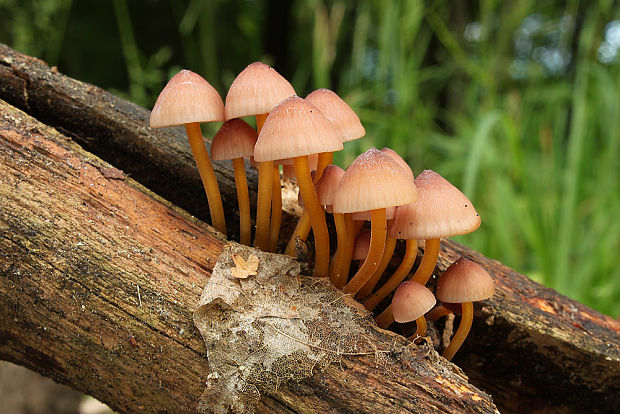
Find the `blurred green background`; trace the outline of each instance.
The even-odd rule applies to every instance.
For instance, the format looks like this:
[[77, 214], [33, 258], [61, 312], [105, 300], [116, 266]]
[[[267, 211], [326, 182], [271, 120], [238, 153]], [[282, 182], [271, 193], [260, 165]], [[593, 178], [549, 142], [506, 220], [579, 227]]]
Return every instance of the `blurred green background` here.
[[359, 113], [368, 137], [347, 145], [336, 161], [344, 166], [368, 146], [391, 146], [407, 159], [415, 173], [432, 168], [457, 185], [474, 203], [484, 223], [476, 233], [458, 240], [569, 296], [612, 316], [620, 315], [620, 191], [619, 180], [620, 130], [620, 9], [617, 1], [373, 1], [145, 0], [126, 1], [0, 0], [0, 42], [42, 59], [72, 77], [92, 83], [150, 108], [169, 77], [184, 67], [200, 73], [225, 96], [228, 85], [246, 65], [258, 59], [273, 66], [291, 82], [301, 97], [321, 86], [335, 90]]

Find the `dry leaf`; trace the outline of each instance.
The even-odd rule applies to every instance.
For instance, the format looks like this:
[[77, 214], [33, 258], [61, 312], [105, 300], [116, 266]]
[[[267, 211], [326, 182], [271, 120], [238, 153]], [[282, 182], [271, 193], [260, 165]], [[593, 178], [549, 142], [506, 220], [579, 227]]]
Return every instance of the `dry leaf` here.
[[249, 276], [258, 274], [257, 272], [259, 261], [258, 257], [254, 254], [250, 254], [247, 261], [237, 254], [233, 254], [232, 257], [236, 267], [231, 270], [233, 278], [238, 278], [245, 279]]

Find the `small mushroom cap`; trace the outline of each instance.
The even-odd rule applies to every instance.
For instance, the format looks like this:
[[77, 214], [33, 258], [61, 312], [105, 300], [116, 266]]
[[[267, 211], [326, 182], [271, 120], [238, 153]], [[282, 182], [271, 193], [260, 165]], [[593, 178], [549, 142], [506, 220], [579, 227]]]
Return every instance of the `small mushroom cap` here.
[[470, 233], [478, 228], [481, 221], [479, 216], [472, 204], [463, 193], [434, 171], [430, 170], [425, 170], [416, 177], [415, 182], [419, 197], [416, 202], [406, 205], [397, 208], [396, 215], [390, 233], [390, 237], [404, 239], [429, 239], [445, 237]]
[[436, 291], [437, 298], [443, 302], [454, 303], [474, 302], [483, 300], [492, 297], [494, 292], [494, 284], [493, 280], [487, 271], [478, 264], [463, 257], [461, 257], [447, 268], [438, 281]]
[[361, 123], [359, 118], [349, 105], [340, 98], [337, 94], [330, 90], [326, 89], [318, 89], [309, 94], [306, 98], [306, 100], [316, 106], [334, 125], [339, 131], [342, 141], [345, 142], [360, 138], [365, 135], [365, 130]]
[[372, 210], [405, 204], [415, 201], [417, 197], [416, 187], [403, 168], [398, 165], [391, 157], [372, 147], [363, 154], [359, 155], [349, 167], [342, 178], [334, 200], [334, 212], [341, 213], [349, 213]]
[[357, 236], [356, 236], [354, 244], [354, 248], [352, 256], [352, 260], [363, 260], [367, 257], [369, 250], [370, 245], [371, 233], [369, 229], [361, 229]]
[[318, 182], [315, 185], [317, 196], [321, 205], [325, 207], [334, 205], [333, 204], [334, 195], [338, 187], [340, 180], [345, 173], [343, 169], [335, 165], [328, 165], [324, 170], [322, 175]]
[[257, 134], [255, 130], [243, 120], [237, 118], [224, 122], [213, 138], [211, 148], [211, 156], [213, 160], [230, 160], [235, 158], [250, 157], [253, 155], [254, 146], [257, 139]]
[[157, 128], [179, 125], [196, 122], [205, 122], [224, 121], [224, 105], [218, 92], [201, 76], [188, 70], [182, 70], [172, 77], [161, 92], [154, 106], [150, 116], [150, 127]]
[[270, 113], [266, 119], [257, 141], [254, 151], [255, 161], [262, 162], [280, 159], [291, 158], [317, 153], [338, 151], [344, 149], [337, 131], [330, 121], [314, 106], [298, 96], [292, 96], [279, 103]]
[[398, 153], [393, 150], [389, 148], [386, 147], [381, 149], [381, 150], [384, 154], [388, 155], [409, 173], [410, 175], [411, 180], [414, 180], [414, 175], [412, 171], [410, 166], [407, 163]]
[[395, 292], [391, 303], [393, 316], [395, 321], [400, 323], [404, 323], [416, 320], [432, 309], [436, 302], [436, 299], [431, 291], [419, 283], [412, 281], [405, 281], [399, 285]]
[[230, 87], [226, 97], [225, 114], [227, 120], [229, 119], [270, 113], [273, 108], [280, 102], [290, 96], [295, 95], [295, 91], [289, 82], [274, 69], [267, 65], [260, 62], [254, 62], [246, 67], [235, 79]]
[[[352, 213], [352, 220], [361, 221], [370, 221], [371, 219], [371, 211], [363, 211], [359, 212], [356, 212]], [[397, 207], [389, 207], [387, 208], [386, 209], [386, 220], [393, 220], [395, 216], [396, 208]]]

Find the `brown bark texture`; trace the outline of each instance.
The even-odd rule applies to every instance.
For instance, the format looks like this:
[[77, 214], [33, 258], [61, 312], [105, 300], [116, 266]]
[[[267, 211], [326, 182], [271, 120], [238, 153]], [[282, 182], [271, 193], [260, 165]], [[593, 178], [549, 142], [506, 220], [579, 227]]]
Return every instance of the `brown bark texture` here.
[[[3, 317], [0, 327], [0, 357], [29, 367], [90, 394], [121, 412], [194, 412], [205, 387], [223, 367], [230, 366], [235, 344], [229, 337], [240, 334], [226, 325], [237, 314], [244, 319], [251, 309], [232, 308], [226, 314], [224, 301], [206, 300], [204, 315], [223, 315], [218, 323], [209, 317], [205, 334], [223, 339], [226, 355], [216, 345], [206, 349], [191, 316], [226, 242], [215, 230], [161, 199], [113, 167], [81, 149], [73, 141], [0, 100], [0, 196], [3, 201], [0, 210], [0, 286]], [[286, 355], [267, 368], [265, 358], [253, 365], [245, 361], [246, 372], [259, 365], [265, 369], [227, 384], [245, 389], [252, 384], [251, 404], [234, 398], [211, 398], [201, 407], [208, 412], [248, 412], [249, 406], [263, 412], [454, 412], [491, 413], [496, 411], [490, 397], [469, 384], [458, 368], [437, 356], [430, 345], [415, 346], [394, 333], [378, 330], [362, 306], [320, 279], [297, 277], [299, 265], [288, 257], [256, 252], [264, 266], [270, 264], [271, 273], [262, 279], [252, 275], [248, 280], [247, 295], [272, 299], [273, 309], [250, 322], [264, 322], [267, 329], [275, 329], [300, 351], [282, 354], [282, 339], [278, 340], [278, 355]], [[342, 348], [327, 348], [337, 341], [306, 342], [304, 346], [324, 350], [330, 357], [316, 358], [316, 365], [304, 356], [298, 337], [301, 308], [327, 312], [360, 315], [343, 331]], [[299, 285], [310, 288], [317, 297], [332, 297], [333, 305], [318, 300], [302, 305], [300, 297], [282, 311], [284, 288]], [[262, 340], [246, 338], [239, 345], [257, 342], [255, 349], [241, 355], [246, 359], [276, 343], [266, 335]], [[215, 282], [227, 292], [242, 291], [234, 279]], [[325, 338], [339, 335], [335, 329], [321, 328], [315, 318], [313, 331], [323, 330]], [[287, 332], [286, 319], [298, 328]]]
[[[1, 355], [92, 393], [122, 411], [152, 410], [156, 403], [144, 408], [144, 401], [157, 401], [142, 392], [160, 381], [172, 399], [196, 403], [208, 372], [203, 346], [189, 316], [224, 244], [211, 229], [158, 198], [126, 175], [200, 218], [208, 219], [205, 198], [182, 130], [173, 128], [157, 131], [147, 128], [149, 112], [92, 86], [61, 75], [44, 63], [0, 44], [0, 98], [53, 127], [114, 166], [108, 165], [79, 149], [60, 134], [53, 135], [72, 154], [100, 172], [89, 188], [104, 183], [119, 195], [100, 218], [83, 212], [79, 218], [68, 215], [89, 206], [100, 206], [103, 191], [74, 200], [58, 197], [63, 192], [48, 185], [30, 193], [30, 169], [11, 168], [11, 186], [1, 181], [7, 198], [27, 195], [14, 205], [2, 202], [2, 274], [7, 294], [6, 315], [0, 341]], [[610, 412], [620, 405], [620, 329], [618, 322], [536, 283], [498, 263], [449, 240], [443, 241], [436, 276], [462, 254], [482, 264], [496, 279], [496, 296], [475, 306], [476, 315], [470, 336], [453, 361], [468, 374], [471, 382], [492, 394], [497, 405], [503, 412]], [[296, 406], [296, 399], [328, 384], [325, 372], [341, 377], [351, 371], [366, 373], [359, 358], [343, 358], [343, 372], [330, 365], [325, 371], [277, 390], [278, 397], [262, 397], [259, 407], [295, 411], [313, 410], [313, 404]], [[22, 149], [13, 143], [16, 153], [39, 161], [51, 154], [45, 144], [34, 145], [45, 126], [17, 122], [5, 135], [28, 137]], [[235, 238], [236, 204], [232, 170], [227, 164], [215, 164], [228, 216], [229, 233]], [[81, 343], [86, 332], [97, 332], [103, 353], [84, 360], [67, 344]], [[150, 351], [151, 364], [162, 364], [139, 373], [123, 370], [128, 362], [124, 352]], [[192, 359], [183, 378], [198, 378], [200, 385], [155, 378], [174, 371]], [[184, 277], [164, 280], [147, 272], [165, 263]], [[49, 355], [49, 337], [62, 334], [65, 353]], [[111, 237], [112, 219], [124, 222], [132, 235]], [[90, 249], [93, 239], [86, 233], [103, 233], [99, 243], [114, 239], [106, 248]], [[95, 368], [100, 363], [115, 375], [135, 376], [134, 382], [110, 380], [110, 372]], [[318, 399], [334, 404], [343, 397], [334, 388]], [[72, 182], [55, 171], [34, 171], [35, 175], [58, 177], [49, 180]], [[118, 240], [144, 240], [136, 250], [120, 244]], [[30, 295], [23, 306], [14, 292], [22, 288]], [[56, 273], [64, 277], [50, 286], [42, 282]], [[166, 349], [148, 345], [154, 337], [166, 342]], [[255, 203], [256, 174], [249, 173], [249, 180]], [[123, 205], [127, 196], [150, 205]], [[72, 300], [78, 308], [61, 309], [61, 300]], [[66, 325], [79, 329], [70, 338], [61, 328]], [[162, 362], [161, 356], [179, 352], [173, 361]], [[174, 291], [187, 293], [181, 300], [168, 296]], [[27, 341], [19, 331], [25, 328], [34, 339]], [[285, 218], [290, 221], [294, 210], [287, 206]], [[28, 215], [31, 207], [38, 213], [42, 220]], [[148, 330], [141, 322], [149, 311]], [[91, 170], [71, 170], [80, 177]], [[25, 287], [16, 288], [19, 279], [27, 280]], [[77, 203], [71, 211], [61, 212], [71, 203]], [[19, 243], [8, 235], [21, 234]], [[160, 410], [175, 411], [169, 404]], [[151, 213], [161, 207], [166, 213]], [[194, 250], [181, 248], [192, 243]], [[150, 301], [139, 303], [146, 294]], [[290, 234], [285, 226], [282, 235]]]

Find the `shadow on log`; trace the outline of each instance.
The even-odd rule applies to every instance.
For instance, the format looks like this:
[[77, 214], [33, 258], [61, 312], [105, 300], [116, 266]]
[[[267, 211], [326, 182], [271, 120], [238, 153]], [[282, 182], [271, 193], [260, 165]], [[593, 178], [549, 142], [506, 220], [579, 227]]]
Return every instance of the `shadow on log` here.
[[[500, 264], [451, 241], [444, 241], [436, 273], [440, 273], [461, 254], [483, 265], [495, 278], [497, 290], [495, 297], [478, 305], [471, 335], [454, 361], [466, 371], [473, 383], [490, 392], [501, 410], [507, 412], [542, 410], [550, 412], [610, 412], [620, 405], [620, 329], [618, 322], [538, 284]], [[204, 194], [200, 191], [200, 182], [182, 131], [177, 129], [154, 131], [147, 128], [148, 111], [113, 96], [97, 88], [61, 75], [40, 61], [20, 54], [0, 44], [0, 97], [70, 136], [87, 149], [101, 156], [154, 191], [201, 218], [206, 218]], [[231, 212], [236, 208], [235, 193], [231, 170], [223, 165], [216, 165], [218, 177], [222, 185], [224, 201]], [[250, 187], [255, 189], [256, 177], [250, 173]], [[112, 168], [108, 174], [123, 176], [121, 172]], [[192, 221], [203, 232], [207, 231], [205, 225]], [[176, 320], [182, 326], [189, 321], [180, 317]], [[45, 366], [45, 358], [31, 364]], [[74, 269], [77, 273], [90, 270], [86, 267]], [[185, 334], [194, 328], [186, 325]], [[229, 219], [228, 223], [236, 223], [236, 218]], [[36, 298], [45, 297], [42, 291]], [[31, 238], [36, 239], [36, 229]]]

